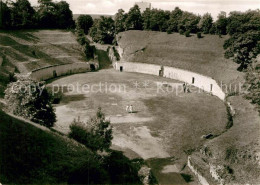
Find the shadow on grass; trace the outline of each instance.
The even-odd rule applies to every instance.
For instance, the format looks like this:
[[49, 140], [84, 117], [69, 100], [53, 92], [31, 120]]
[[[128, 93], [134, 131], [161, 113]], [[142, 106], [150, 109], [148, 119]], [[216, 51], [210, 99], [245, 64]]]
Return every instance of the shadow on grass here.
[[186, 182], [188, 183], [193, 181], [193, 179], [192, 175], [181, 173], [181, 175]]

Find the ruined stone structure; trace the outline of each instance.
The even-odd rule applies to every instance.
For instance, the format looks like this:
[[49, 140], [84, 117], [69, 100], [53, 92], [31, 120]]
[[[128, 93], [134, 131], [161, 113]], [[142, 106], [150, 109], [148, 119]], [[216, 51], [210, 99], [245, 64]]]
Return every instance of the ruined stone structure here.
[[99, 65], [96, 63], [78, 62], [80, 63], [75, 63], [59, 65], [50, 66], [34, 70], [30, 73], [30, 77], [35, 80], [41, 81], [50, 79], [55, 78], [61, 76], [73, 74], [82, 73], [95, 70], [99, 68]]
[[193, 86], [197, 87], [203, 91], [210, 93], [213, 95], [217, 96], [219, 98], [224, 101], [225, 99], [225, 94], [215, 80], [210, 77], [205, 76], [200, 74], [185, 70], [172, 67], [156, 65], [152, 64], [139, 63], [123, 62], [116, 62], [114, 65], [115, 69], [121, 71], [134, 72], [160, 76], [167, 78], [178, 80], [192, 85]]

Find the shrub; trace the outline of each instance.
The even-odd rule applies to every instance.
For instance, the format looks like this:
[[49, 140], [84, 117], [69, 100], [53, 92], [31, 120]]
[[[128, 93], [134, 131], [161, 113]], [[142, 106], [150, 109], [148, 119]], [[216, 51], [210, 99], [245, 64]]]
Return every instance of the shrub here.
[[40, 124], [51, 128], [56, 120], [56, 116], [53, 108], [51, 103], [52, 97], [48, 92], [46, 88], [44, 83], [39, 83], [25, 76], [20, 76], [17, 81], [9, 84], [5, 92], [5, 99], [7, 103], [7, 107], [8, 111], [16, 115], [30, 120]]
[[184, 30], [183, 29], [179, 29], [179, 32], [182, 36], [184, 34]]
[[172, 30], [171, 29], [167, 29], [167, 34], [172, 34]]
[[95, 46], [90, 46], [90, 45], [87, 41], [86, 44], [84, 46], [84, 52], [87, 59], [94, 59], [94, 54], [96, 49]]
[[84, 45], [87, 43], [85, 37], [86, 36], [80, 36], [77, 38], [77, 42], [81, 45], [83, 46]]
[[92, 118], [89, 122], [85, 123], [84, 123], [79, 120], [74, 120], [70, 127], [70, 130], [69, 137], [74, 139], [79, 142], [83, 144], [94, 151], [99, 151], [108, 150], [111, 145], [113, 137], [112, 134], [112, 128], [109, 121], [107, 121], [106, 122], [104, 112], [103, 114], [100, 107], [97, 112], [96, 117]]
[[197, 32], [197, 38], [202, 38], [201, 32]]
[[105, 168], [108, 172], [110, 175], [111, 180], [111, 184], [142, 184], [139, 177], [138, 176], [138, 172], [140, 168], [140, 166], [134, 162], [125, 157], [121, 151], [112, 151], [111, 154], [104, 159], [104, 164]]
[[186, 31], [185, 34], [186, 37], [190, 37], [190, 31]]

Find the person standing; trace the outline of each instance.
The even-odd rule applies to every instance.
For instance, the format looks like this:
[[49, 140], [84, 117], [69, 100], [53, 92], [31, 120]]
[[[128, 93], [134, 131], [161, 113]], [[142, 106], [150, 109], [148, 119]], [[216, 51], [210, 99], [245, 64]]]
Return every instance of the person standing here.
[[129, 105], [127, 105], [126, 108], [126, 112], [129, 113]]
[[133, 106], [131, 104], [129, 108], [130, 113], [133, 113]]
[[185, 94], [186, 92], [186, 87], [187, 89], [186, 83], [183, 83], [183, 90]]

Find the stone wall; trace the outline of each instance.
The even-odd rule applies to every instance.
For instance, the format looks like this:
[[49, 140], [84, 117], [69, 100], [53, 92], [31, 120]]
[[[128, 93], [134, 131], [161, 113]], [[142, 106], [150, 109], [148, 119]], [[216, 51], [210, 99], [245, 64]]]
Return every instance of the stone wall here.
[[198, 74], [193, 72], [171, 67], [155, 65], [153, 64], [138, 63], [124, 62], [115, 62], [117, 63], [113, 66], [118, 70], [130, 72], [134, 72], [148, 74], [159, 76], [159, 75], [168, 78], [177, 80], [188, 83], [205, 91], [211, 93], [219, 98], [224, 101], [225, 99], [225, 94], [215, 80], [209, 77]]
[[32, 79], [40, 81], [46, 80], [57, 77], [67, 75], [79, 73], [83, 73], [91, 70], [94, 65], [95, 69], [97, 69], [99, 67], [97, 63], [87, 63], [82, 62], [78, 63], [74, 63], [61, 65], [50, 66], [38, 69], [31, 72], [30, 75]]

